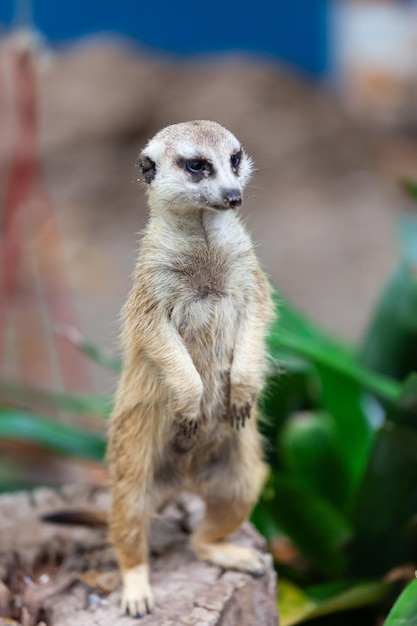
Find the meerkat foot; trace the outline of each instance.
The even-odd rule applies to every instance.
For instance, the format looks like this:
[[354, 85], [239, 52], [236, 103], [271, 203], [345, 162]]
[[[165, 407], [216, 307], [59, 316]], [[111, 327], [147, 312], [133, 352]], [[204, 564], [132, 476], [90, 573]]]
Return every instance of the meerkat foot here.
[[149, 581], [149, 566], [146, 564], [140, 564], [133, 568], [126, 570], [122, 573], [123, 580], [122, 603], [122, 609], [126, 614], [136, 618], [140, 618], [148, 614], [152, 613], [154, 606], [153, 596]]
[[225, 569], [231, 569], [246, 572], [254, 576], [262, 576], [265, 572], [265, 565], [260, 553], [256, 549], [236, 545], [226, 542], [220, 542], [218, 543], [206, 543], [193, 546], [196, 554], [200, 559], [205, 560]]

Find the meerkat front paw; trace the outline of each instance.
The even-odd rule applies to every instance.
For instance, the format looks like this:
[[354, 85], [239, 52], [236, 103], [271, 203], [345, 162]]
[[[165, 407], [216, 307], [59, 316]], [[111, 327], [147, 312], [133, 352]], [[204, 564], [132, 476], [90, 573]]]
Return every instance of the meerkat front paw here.
[[201, 417], [199, 410], [192, 410], [180, 411], [176, 412], [175, 420], [178, 428], [177, 433], [179, 437], [187, 439], [191, 439], [195, 437], [198, 431]]
[[251, 388], [240, 385], [234, 385], [231, 390], [229, 417], [232, 428], [240, 429], [240, 428], [245, 426], [246, 420], [250, 418], [252, 413], [252, 409], [256, 399], [256, 392]]
[[194, 438], [198, 430], [201, 417], [201, 413], [200, 409], [201, 405], [202, 389], [202, 383], [200, 378], [200, 386], [197, 393], [190, 399], [185, 402], [179, 403], [174, 403], [173, 410], [174, 408], [175, 422], [177, 429], [177, 435], [182, 438], [189, 439]]
[[137, 618], [141, 618], [148, 614], [152, 613], [154, 606], [153, 596], [149, 581], [149, 568], [147, 564], [141, 564], [123, 572], [122, 610], [128, 615]]
[[179, 432], [178, 434], [182, 437], [189, 438], [189, 439], [193, 438], [197, 434], [199, 426], [199, 422], [196, 420], [187, 419], [179, 422]]
[[246, 419], [249, 419], [251, 415], [252, 406], [249, 402], [242, 406], [237, 406], [236, 404], [232, 404], [230, 408], [230, 421], [232, 428], [236, 428], [238, 431], [240, 428], [245, 426]]

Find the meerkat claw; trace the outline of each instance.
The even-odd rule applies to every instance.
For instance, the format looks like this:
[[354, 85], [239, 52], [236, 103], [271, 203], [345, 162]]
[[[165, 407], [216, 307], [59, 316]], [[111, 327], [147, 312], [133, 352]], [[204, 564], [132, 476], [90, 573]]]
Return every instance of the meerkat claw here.
[[149, 582], [149, 567], [145, 564], [141, 564], [122, 573], [124, 582], [122, 594], [122, 608], [126, 615], [139, 619], [152, 612], [154, 604], [151, 588]]
[[240, 430], [241, 427], [245, 427], [246, 420], [251, 418], [251, 406], [248, 402], [244, 406], [239, 408], [239, 410], [235, 404], [231, 405], [230, 420], [231, 426], [232, 428], [236, 427], [236, 430]]
[[234, 403], [231, 407], [230, 415], [230, 419], [231, 427], [234, 428], [236, 422], [236, 428], [237, 426], [237, 417], [236, 406]]
[[180, 434], [185, 437], [190, 438], [194, 437], [197, 433], [199, 427], [198, 422], [193, 420], [192, 420], [187, 421], [187, 422], [180, 424]]
[[152, 614], [153, 610], [153, 609], [149, 604], [148, 600], [146, 599], [145, 598], [145, 602], [146, 610], [147, 614]]

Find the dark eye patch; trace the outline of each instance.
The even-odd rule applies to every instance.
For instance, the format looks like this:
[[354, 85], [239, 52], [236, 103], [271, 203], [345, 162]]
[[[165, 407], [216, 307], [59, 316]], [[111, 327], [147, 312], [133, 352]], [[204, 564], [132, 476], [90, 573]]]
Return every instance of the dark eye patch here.
[[177, 162], [180, 167], [185, 170], [190, 174], [193, 181], [197, 182], [201, 180], [206, 177], [214, 176], [214, 169], [212, 164], [207, 160], [203, 158], [198, 158], [187, 159], [180, 157]]
[[236, 173], [238, 172], [241, 161], [243, 154], [243, 150], [241, 149], [231, 155], [231, 164], [232, 170]]
[[195, 160], [189, 159], [191, 160], [186, 160], [185, 164], [186, 170], [192, 173], [198, 173], [202, 171], [204, 167], [204, 161], [202, 160]]

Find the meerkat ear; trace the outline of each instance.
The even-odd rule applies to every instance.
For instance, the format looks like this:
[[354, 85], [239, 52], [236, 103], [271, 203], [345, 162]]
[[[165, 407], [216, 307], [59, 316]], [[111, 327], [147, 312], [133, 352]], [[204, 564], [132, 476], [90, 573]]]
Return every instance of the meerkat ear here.
[[155, 177], [156, 173], [156, 166], [155, 162], [142, 152], [139, 158], [138, 162], [142, 175], [143, 181], [148, 184], [152, 182]]

